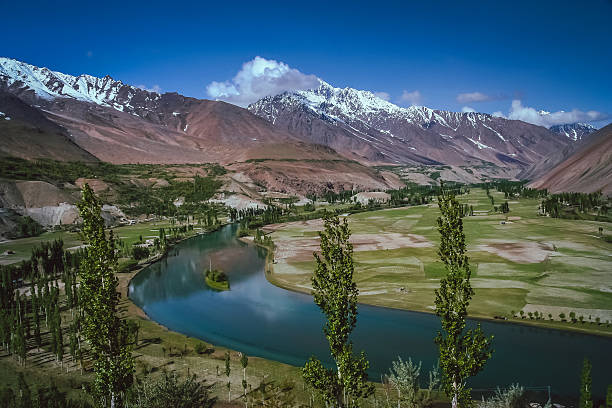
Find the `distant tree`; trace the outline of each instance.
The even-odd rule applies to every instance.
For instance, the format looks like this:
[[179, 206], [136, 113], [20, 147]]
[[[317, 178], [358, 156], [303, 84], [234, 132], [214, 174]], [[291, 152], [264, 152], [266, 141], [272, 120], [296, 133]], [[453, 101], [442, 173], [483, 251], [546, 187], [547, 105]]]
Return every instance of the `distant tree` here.
[[120, 295], [117, 291], [118, 282], [115, 273], [118, 267], [114, 239], [111, 230], [109, 238], [106, 234], [104, 221], [101, 215], [101, 202], [87, 183], [82, 188], [82, 200], [77, 204], [83, 223], [82, 231], [89, 245], [86, 249], [86, 256], [82, 259], [79, 270], [81, 303], [84, 313], [82, 332], [90, 347], [90, 351], [94, 361], [94, 369], [95, 373], [94, 388], [100, 399], [102, 405], [113, 408], [123, 406], [123, 394], [133, 383], [133, 360], [130, 347], [127, 343], [128, 331], [126, 323], [118, 318], [117, 309]]
[[230, 361], [230, 352], [226, 350], [225, 357], [225, 374], [227, 378], [228, 399], [228, 402], [231, 401], [231, 387], [230, 376], [231, 372]]
[[354, 267], [353, 262], [353, 247], [349, 241], [350, 233], [347, 221], [340, 222], [338, 216], [326, 215], [324, 219], [324, 230], [319, 233], [321, 240], [320, 244], [321, 254], [315, 253], [316, 267], [312, 279], [314, 301], [328, 318], [324, 328], [324, 332], [329, 343], [331, 355], [336, 365], [336, 369], [328, 369], [314, 356], [307, 362], [302, 371], [306, 383], [319, 393], [327, 405], [342, 408], [349, 406], [353, 401], [366, 398], [373, 393], [375, 387], [367, 381], [367, 371], [369, 364], [363, 351], [358, 357], [353, 354], [353, 346], [349, 337], [356, 324], [357, 318], [357, 302], [358, 290], [353, 278]]
[[583, 364], [581, 376], [580, 393], [578, 408], [593, 408], [592, 391], [591, 364], [589, 360], [585, 358]]
[[248, 365], [248, 357], [245, 353], [241, 353], [241, 357], [240, 362], [243, 369], [243, 377], [242, 386], [243, 384], [244, 397], [246, 398], [247, 381], [246, 380], [246, 369]]
[[475, 329], [466, 330], [466, 320], [469, 303], [474, 294], [470, 281], [471, 272], [467, 255], [462, 219], [460, 215], [460, 205], [453, 194], [447, 193], [442, 186], [438, 202], [441, 214], [437, 221], [441, 239], [438, 253], [446, 268], [447, 274], [440, 281], [440, 288], [435, 291], [436, 314], [441, 318], [443, 333], [439, 332], [435, 339], [440, 351], [440, 366], [442, 373], [442, 387], [451, 400], [453, 408], [471, 406], [472, 401], [467, 383], [467, 379], [481, 371], [492, 354], [492, 337], [486, 337], [479, 324]]
[[561, 321], [565, 321], [565, 317], [566, 317], [565, 313], [561, 313], [560, 312], [559, 317], [561, 320]]

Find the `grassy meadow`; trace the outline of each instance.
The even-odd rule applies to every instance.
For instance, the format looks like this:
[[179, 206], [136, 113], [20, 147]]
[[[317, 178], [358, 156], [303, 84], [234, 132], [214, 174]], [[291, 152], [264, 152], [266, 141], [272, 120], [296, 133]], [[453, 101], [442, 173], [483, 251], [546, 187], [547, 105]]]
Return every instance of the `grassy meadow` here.
[[[608, 320], [612, 323], [612, 245], [600, 238], [598, 229], [601, 225], [606, 233], [610, 233], [610, 223], [556, 219], [537, 215], [538, 200], [529, 199], [509, 199], [510, 213], [496, 215], [484, 190], [472, 189], [470, 193], [459, 197], [459, 201], [473, 206], [476, 215], [463, 218], [475, 294], [470, 306], [470, 315], [483, 318], [503, 317], [535, 324], [607, 334], [612, 333]], [[434, 308], [434, 290], [445, 270], [437, 255], [439, 239], [436, 222], [439, 212], [436, 204], [360, 213], [348, 216], [355, 253], [355, 278], [359, 288], [361, 302], [388, 307], [432, 312]], [[311, 271], [315, 268], [312, 252], [318, 249], [318, 231], [323, 228], [320, 220], [272, 225], [268, 229], [276, 246], [275, 259], [270, 276], [273, 283], [289, 289], [309, 292]], [[497, 206], [505, 201], [503, 193], [491, 191]], [[560, 321], [562, 312], [569, 321], [571, 312], [575, 313], [576, 323]], [[530, 319], [529, 312], [544, 315], [539, 319]], [[578, 321], [582, 315], [585, 323]]]

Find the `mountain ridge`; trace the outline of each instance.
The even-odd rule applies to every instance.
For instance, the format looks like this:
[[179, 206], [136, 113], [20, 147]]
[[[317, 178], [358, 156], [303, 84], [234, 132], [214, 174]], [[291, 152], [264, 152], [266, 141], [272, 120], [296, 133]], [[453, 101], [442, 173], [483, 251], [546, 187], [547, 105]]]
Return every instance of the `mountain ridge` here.
[[401, 165], [422, 164], [444, 164], [493, 165], [510, 168], [513, 176], [557, 149], [562, 148], [571, 143], [569, 139], [542, 127], [478, 112], [453, 112], [433, 109], [421, 106], [401, 107], [384, 100], [368, 91], [361, 91], [350, 88], [335, 88], [322, 80], [319, 87], [313, 90], [287, 92], [263, 98], [247, 107], [250, 111], [279, 126], [301, 136], [304, 140], [327, 144], [348, 157], [355, 158], [367, 164]]

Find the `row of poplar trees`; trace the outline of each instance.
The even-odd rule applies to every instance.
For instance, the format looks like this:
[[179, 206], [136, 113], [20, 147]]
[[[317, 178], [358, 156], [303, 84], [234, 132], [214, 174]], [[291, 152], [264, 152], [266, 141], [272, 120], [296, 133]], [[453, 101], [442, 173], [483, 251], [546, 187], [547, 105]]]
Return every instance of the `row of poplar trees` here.
[[[0, 341], [2, 348], [18, 359], [22, 364], [26, 363], [28, 346], [40, 348], [43, 344], [43, 332], [48, 338], [48, 344], [58, 363], [62, 364], [66, 343], [61, 311], [66, 307], [71, 310], [71, 320], [68, 326], [68, 345], [74, 361], [79, 360], [83, 369], [82, 338], [88, 345], [88, 356], [93, 361], [95, 376], [93, 387], [94, 396], [101, 406], [120, 407], [124, 405], [125, 392], [132, 385], [134, 369], [131, 338], [135, 329], [126, 322], [120, 319], [117, 312], [120, 295], [117, 291], [118, 281], [116, 275], [118, 263], [112, 231], [107, 237], [104, 221], [101, 215], [101, 203], [87, 184], [82, 189], [82, 199], [77, 205], [83, 220], [82, 232], [88, 244], [86, 248], [73, 254], [64, 251], [62, 241], [56, 241], [51, 244], [43, 243], [40, 248], [36, 248], [31, 259], [17, 266], [0, 267]], [[19, 288], [25, 279], [30, 281], [29, 295]], [[63, 283], [66, 296], [60, 304], [60, 278]]]
[[[341, 222], [337, 216], [327, 216], [324, 220], [324, 230], [320, 232], [320, 254], [315, 253], [316, 267], [312, 279], [314, 301], [328, 318], [323, 330], [329, 343], [331, 355], [336, 365], [334, 369], [328, 369], [314, 356], [307, 362], [302, 371], [305, 382], [319, 394], [327, 406], [341, 408], [357, 406], [360, 400], [368, 397], [375, 391], [367, 377], [368, 361], [364, 352], [355, 354], [349, 337], [356, 324], [358, 290], [354, 281], [353, 247], [349, 241], [350, 232], [346, 218]], [[436, 314], [441, 318], [442, 329], [435, 338], [435, 342], [439, 347], [443, 389], [452, 402], [452, 408], [472, 406], [472, 401], [466, 380], [480, 372], [492, 354], [492, 338], [485, 335], [479, 325], [474, 329], [465, 329], [469, 303], [474, 294], [470, 281], [471, 272], [467, 255], [462, 220], [462, 207], [453, 194], [441, 188], [438, 202], [441, 214], [437, 221], [441, 239], [438, 253], [446, 268], [446, 276], [440, 280], [440, 288], [435, 291]]]
[[[65, 344], [63, 335], [68, 334], [70, 351], [74, 361], [82, 359], [80, 343], [80, 323], [82, 314], [79, 308], [79, 296], [76, 281], [76, 271], [74, 264], [78, 263], [79, 253], [71, 254], [63, 250], [63, 241], [56, 240], [51, 243], [44, 242], [34, 250], [30, 259], [17, 265], [0, 266], [0, 337], [1, 347], [20, 362], [23, 366], [27, 364], [28, 349], [36, 347], [39, 351], [44, 344], [49, 344], [49, 349], [58, 363], [63, 365]], [[62, 316], [60, 312], [65, 308], [70, 309], [72, 318], [66, 334], [62, 325]], [[60, 281], [63, 285], [66, 297], [60, 302]], [[29, 279], [29, 288], [21, 288], [22, 282]]]

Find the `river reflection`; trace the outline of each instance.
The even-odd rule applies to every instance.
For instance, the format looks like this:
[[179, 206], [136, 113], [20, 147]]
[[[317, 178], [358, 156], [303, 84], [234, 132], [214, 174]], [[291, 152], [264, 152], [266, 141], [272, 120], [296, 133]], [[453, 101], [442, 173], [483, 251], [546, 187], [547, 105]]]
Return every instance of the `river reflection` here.
[[[323, 317], [310, 296], [281, 289], [269, 283], [264, 277], [265, 251], [235, 239], [236, 226], [227, 226], [214, 233], [182, 242], [167, 258], [150, 266], [134, 278], [130, 287], [130, 298], [154, 320], [175, 331], [247, 353], [296, 365], [302, 365], [313, 354], [329, 362], [327, 343], [322, 333]], [[604, 395], [606, 386], [612, 379], [608, 370], [612, 365], [612, 339], [517, 325], [482, 322], [485, 333], [495, 334], [495, 353], [485, 370], [473, 380], [472, 385], [481, 388], [492, 388], [518, 382], [526, 386], [553, 386], [554, 392], [577, 394], [582, 358], [589, 357], [593, 363], [593, 389], [596, 394]], [[365, 350], [371, 363], [370, 378], [379, 379], [398, 355], [423, 361], [423, 368], [431, 367], [437, 360], [437, 349], [432, 340], [440, 326], [437, 318], [433, 315], [360, 305], [357, 327], [353, 335], [356, 350]], [[209, 289], [204, 282], [204, 271], [210, 264], [222, 270], [230, 277], [231, 291], [219, 292]]]

